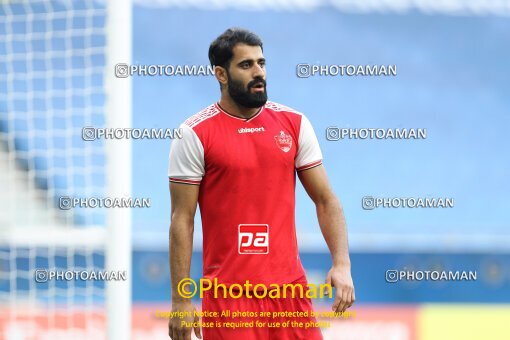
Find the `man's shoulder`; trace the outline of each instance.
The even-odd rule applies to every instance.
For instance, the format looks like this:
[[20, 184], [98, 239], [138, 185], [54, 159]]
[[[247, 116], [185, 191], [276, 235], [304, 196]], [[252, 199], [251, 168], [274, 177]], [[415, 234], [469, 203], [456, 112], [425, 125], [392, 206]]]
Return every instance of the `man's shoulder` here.
[[290, 107], [276, 102], [268, 101], [267, 101], [265, 105], [265, 108], [276, 113], [296, 114], [303, 117], [303, 113], [294, 109]]
[[220, 112], [216, 105], [217, 104], [211, 104], [198, 112], [192, 115], [185, 120], [183, 124], [191, 128], [193, 128], [209, 120], [213, 117], [219, 114]]

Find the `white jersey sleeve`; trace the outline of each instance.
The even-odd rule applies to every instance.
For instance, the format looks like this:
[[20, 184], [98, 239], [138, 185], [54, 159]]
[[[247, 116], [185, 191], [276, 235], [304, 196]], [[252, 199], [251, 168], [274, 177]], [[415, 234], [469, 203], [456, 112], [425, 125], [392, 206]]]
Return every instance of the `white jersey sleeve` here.
[[322, 164], [322, 155], [318, 141], [312, 126], [310, 122], [306, 117], [307, 116], [302, 115], [301, 120], [301, 125], [299, 135], [298, 145], [298, 149], [295, 161], [295, 166], [297, 171], [305, 170]]
[[199, 138], [193, 129], [186, 124], [182, 124], [180, 127], [182, 132], [182, 139], [173, 139], [169, 156], [168, 174], [170, 182], [173, 182], [186, 184], [199, 185], [205, 172], [204, 155], [204, 151], [203, 146]]

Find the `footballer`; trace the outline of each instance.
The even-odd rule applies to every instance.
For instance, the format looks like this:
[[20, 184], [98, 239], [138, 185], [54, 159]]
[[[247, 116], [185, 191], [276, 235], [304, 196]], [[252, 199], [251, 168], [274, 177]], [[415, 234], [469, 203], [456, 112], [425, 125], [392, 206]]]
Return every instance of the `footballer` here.
[[[215, 280], [225, 286], [242, 285], [248, 281], [253, 285], [308, 284], [299, 256], [295, 224], [295, 196], [296, 174], [315, 206], [321, 231], [332, 256], [332, 266], [325, 281], [336, 288], [332, 309], [337, 312], [343, 312], [355, 302], [355, 295], [351, 271], [346, 226], [340, 202], [332, 191], [322, 161], [322, 155], [317, 138], [310, 122], [302, 113], [280, 104], [268, 100], [266, 85], [266, 69], [262, 41], [255, 33], [239, 28], [227, 30], [210, 44], [209, 58], [221, 91], [220, 99], [187, 119], [181, 126], [183, 138], [173, 140], [170, 152], [168, 173], [171, 201], [170, 249], [170, 267], [172, 287], [172, 311], [188, 316], [181, 318], [171, 318], [169, 322], [169, 335], [172, 340], [191, 339], [192, 328], [197, 337], [205, 339], [279, 340], [292, 339], [323, 339], [319, 327], [269, 327], [276, 321], [284, 322], [286, 318], [274, 319], [259, 316], [263, 312], [291, 312], [302, 317], [291, 319], [303, 322], [316, 321], [309, 311], [313, 310], [311, 299], [304, 296], [292, 298], [255, 298], [244, 295], [239, 298], [212, 295], [212, 291], [205, 291], [202, 301], [202, 310], [210, 314], [202, 318], [204, 327], [186, 327], [197, 324], [191, 300], [180, 295], [177, 288], [182, 279], [189, 278], [193, 244], [194, 222], [197, 204], [200, 208], [203, 236], [203, 279]], [[236, 318], [220, 314], [227, 310], [235, 312], [248, 311], [242, 321], [255, 321], [268, 327], [212, 327], [216, 325], [235, 325]]]

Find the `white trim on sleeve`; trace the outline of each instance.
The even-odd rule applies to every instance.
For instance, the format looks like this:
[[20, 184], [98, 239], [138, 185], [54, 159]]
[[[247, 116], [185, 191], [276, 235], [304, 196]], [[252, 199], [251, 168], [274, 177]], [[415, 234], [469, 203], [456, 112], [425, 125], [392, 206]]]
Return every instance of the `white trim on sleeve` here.
[[298, 149], [295, 161], [295, 167], [297, 171], [305, 170], [322, 164], [322, 155], [318, 141], [312, 126], [310, 122], [306, 116], [302, 114], [301, 117], [301, 124], [300, 128], [298, 145]]
[[171, 148], [169, 156], [168, 175], [170, 181], [178, 183], [198, 185], [205, 173], [204, 152], [203, 146], [199, 138], [193, 129], [186, 124], [182, 124], [180, 127], [182, 130], [182, 139], [174, 139], [172, 142]]

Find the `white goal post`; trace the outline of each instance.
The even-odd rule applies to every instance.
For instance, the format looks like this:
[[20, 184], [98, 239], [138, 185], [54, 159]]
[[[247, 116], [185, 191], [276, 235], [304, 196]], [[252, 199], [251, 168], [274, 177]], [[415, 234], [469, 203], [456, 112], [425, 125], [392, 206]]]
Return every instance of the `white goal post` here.
[[[107, 87], [109, 91], [109, 97], [107, 107], [107, 127], [132, 127], [131, 118], [131, 85], [130, 78], [116, 78], [114, 70], [117, 63], [131, 63], [132, 37], [132, 6], [130, 1], [114, 0], [109, 0], [109, 18], [107, 28], [108, 43], [107, 72]], [[110, 209], [107, 220], [108, 234], [106, 265], [110, 270], [126, 270], [132, 278], [131, 263], [131, 215], [128, 209]], [[130, 339], [131, 323], [131, 279], [125, 282], [119, 281], [110, 281], [106, 291], [107, 297], [108, 339]], [[132, 168], [130, 139], [123, 139], [107, 144], [108, 165], [107, 172], [108, 184], [110, 195], [114, 197], [125, 197], [131, 195], [131, 178]]]

